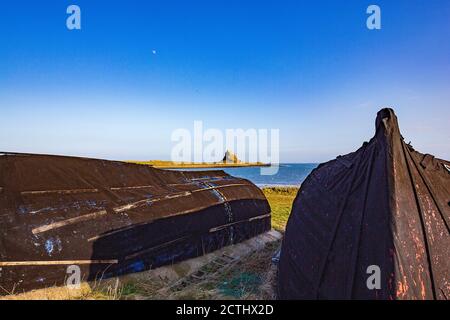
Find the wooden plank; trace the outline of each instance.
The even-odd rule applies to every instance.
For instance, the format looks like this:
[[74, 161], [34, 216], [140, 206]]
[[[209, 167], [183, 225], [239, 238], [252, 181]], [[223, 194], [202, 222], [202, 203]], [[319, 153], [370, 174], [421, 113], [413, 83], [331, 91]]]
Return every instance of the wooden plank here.
[[61, 265], [75, 265], [98, 264], [117, 264], [119, 260], [115, 259], [111, 259], [113, 260], [72, 260], [50, 261], [18, 261], [0, 262], [0, 267], [11, 266], [38, 266]]
[[142, 186], [138, 186], [120, 187], [112, 187], [109, 189], [113, 191], [128, 190], [140, 189], [151, 188], [155, 188], [155, 186], [151, 185], [146, 185]]
[[55, 194], [70, 194], [89, 193], [96, 193], [100, 191], [97, 189], [74, 189], [72, 190], [53, 190], [33, 191], [24, 191], [20, 193], [23, 195], [36, 195]]
[[210, 229], [208, 233], [212, 233], [223, 229], [233, 225], [256, 220], [265, 218], [271, 216], [271, 214], [264, 214], [266, 215], [262, 215], [250, 218], [246, 220], [243, 220], [237, 221], [220, 226], [213, 228]]
[[107, 214], [107, 210], [102, 210], [96, 212], [73, 218], [57, 222], [46, 225], [32, 229], [32, 234], [37, 234], [52, 230], [53, 229], [59, 228], [72, 224], [88, 220], [102, 216]]
[[181, 241], [189, 238], [191, 236], [183, 236], [183, 237], [172, 240], [168, 242], [163, 243], [153, 247], [147, 248], [144, 249], [138, 252], [132, 254], [125, 257], [125, 260], [128, 260], [133, 259], [139, 256], [157, 249], [163, 248], [164, 247]]
[[247, 220], [250, 221], [248, 222], [261, 219], [266, 218], [271, 216], [271, 213], [263, 215], [253, 217]]
[[[248, 184], [232, 184], [226, 185], [198, 189], [191, 191], [187, 191], [174, 194], [171, 194], [152, 199], [145, 199], [130, 203], [117, 207], [113, 208], [114, 213], [122, 213], [146, 205], [161, 201], [169, 200], [182, 197], [192, 196], [193, 193], [197, 192], [213, 190], [235, 186], [248, 186]], [[87, 220], [94, 219], [107, 214], [108, 213], [104, 210], [92, 213], [46, 225], [32, 229], [32, 234], [37, 234], [51, 230], [59, 228], [72, 224], [85, 221]], [[175, 213], [174, 215], [178, 215], [191, 213], [205, 208], [207, 207], [199, 207]], [[226, 202], [225, 197], [223, 201], [218, 201], [212, 205], [216, 205], [221, 204]], [[219, 227], [220, 229], [227, 226]]]
[[215, 190], [219, 189], [232, 187], [239, 186], [252, 186], [248, 184], [238, 183], [240, 184], [233, 184], [221, 185], [204, 188], [198, 189], [191, 191], [193, 193], [197, 192], [201, 192], [211, 190]]

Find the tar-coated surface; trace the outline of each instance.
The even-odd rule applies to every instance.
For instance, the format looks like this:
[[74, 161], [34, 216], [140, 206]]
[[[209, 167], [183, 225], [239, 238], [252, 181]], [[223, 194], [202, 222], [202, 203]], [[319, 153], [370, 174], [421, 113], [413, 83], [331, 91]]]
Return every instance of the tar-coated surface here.
[[[370, 141], [354, 152], [323, 164], [313, 171], [303, 184], [295, 200], [284, 238], [279, 266], [279, 297], [283, 299], [450, 299], [450, 163], [416, 151], [401, 138], [396, 116], [392, 109], [383, 109], [378, 114], [376, 122], [376, 134]], [[380, 283], [376, 282], [377, 267], [379, 267]]]
[[222, 171], [188, 172], [161, 170], [148, 166], [112, 161], [57, 156], [1, 153], [0, 161], [0, 294], [62, 284], [71, 273], [67, 273], [69, 264], [80, 266], [84, 280], [145, 270], [203, 254], [227, 245], [247, 239], [270, 229], [270, 208], [261, 190], [247, 180], [231, 177]]

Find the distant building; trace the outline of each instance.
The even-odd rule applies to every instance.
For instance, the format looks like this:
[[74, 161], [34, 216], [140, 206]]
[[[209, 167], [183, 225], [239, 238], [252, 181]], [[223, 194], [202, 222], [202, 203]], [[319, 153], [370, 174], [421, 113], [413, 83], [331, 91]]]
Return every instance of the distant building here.
[[241, 162], [236, 155], [228, 150], [227, 150], [224, 156], [222, 161], [225, 163], [239, 163]]

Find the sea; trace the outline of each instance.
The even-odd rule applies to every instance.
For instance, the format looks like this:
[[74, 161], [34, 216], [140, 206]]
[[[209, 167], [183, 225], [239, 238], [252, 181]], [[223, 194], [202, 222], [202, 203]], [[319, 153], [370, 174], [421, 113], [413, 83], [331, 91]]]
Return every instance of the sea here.
[[274, 175], [261, 175], [261, 167], [249, 167], [227, 168], [182, 169], [185, 171], [199, 171], [218, 170], [222, 170], [231, 175], [234, 176], [247, 179], [251, 181], [259, 187], [274, 186], [300, 186], [301, 184], [311, 172], [314, 169], [319, 165], [315, 163], [284, 163], [279, 165], [279, 171]]

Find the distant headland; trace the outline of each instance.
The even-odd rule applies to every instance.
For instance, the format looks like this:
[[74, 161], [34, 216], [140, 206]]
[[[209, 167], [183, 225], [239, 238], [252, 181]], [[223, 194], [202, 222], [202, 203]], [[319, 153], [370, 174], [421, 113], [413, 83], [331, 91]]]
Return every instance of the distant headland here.
[[203, 163], [195, 162], [178, 162], [162, 160], [135, 161], [128, 161], [128, 162], [152, 166], [156, 168], [165, 169], [181, 169], [204, 168], [217, 168], [240, 167], [261, 167], [270, 166], [270, 164], [259, 162], [241, 162], [235, 154], [228, 150], [227, 150], [221, 162], [207, 162]]

